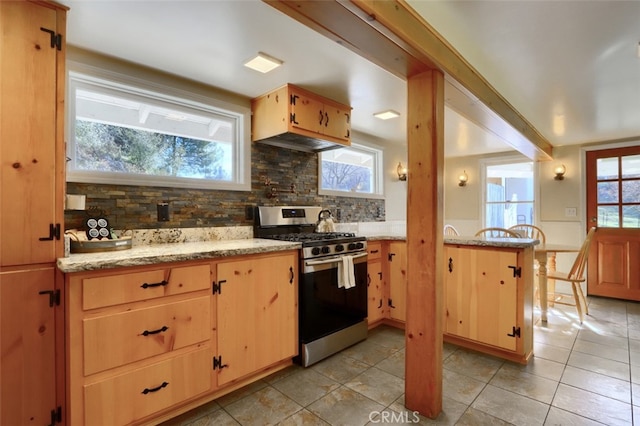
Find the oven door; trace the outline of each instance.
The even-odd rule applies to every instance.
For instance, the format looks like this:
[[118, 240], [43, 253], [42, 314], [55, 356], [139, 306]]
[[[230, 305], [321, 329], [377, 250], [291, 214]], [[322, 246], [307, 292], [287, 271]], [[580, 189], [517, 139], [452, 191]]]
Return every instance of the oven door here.
[[299, 289], [299, 325], [300, 343], [307, 343], [348, 327], [364, 320], [367, 316], [367, 252], [353, 255], [355, 286], [348, 289], [338, 287], [338, 264], [342, 262], [343, 256], [331, 256], [326, 258], [302, 260], [301, 275]]

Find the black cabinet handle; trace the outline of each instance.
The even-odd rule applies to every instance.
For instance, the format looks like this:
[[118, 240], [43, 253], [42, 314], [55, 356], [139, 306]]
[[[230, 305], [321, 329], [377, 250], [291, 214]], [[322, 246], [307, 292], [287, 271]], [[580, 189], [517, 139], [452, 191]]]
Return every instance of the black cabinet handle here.
[[329, 122], [329, 118], [328, 113], [325, 112], [325, 127], [327, 127]]
[[148, 331], [150, 330], [145, 330], [145, 331], [141, 333], [141, 335], [146, 336], [156, 334], [167, 331], [169, 329], [167, 326], [163, 326], [162, 328], [156, 330]]
[[449, 259], [448, 265], [448, 269], [451, 274], [453, 270], [453, 261], [451, 257]]
[[378, 309], [380, 309], [381, 308], [383, 304], [382, 299], [380, 299], [380, 304], [379, 302]]
[[392, 299], [389, 299], [388, 302], [388, 306], [395, 309], [396, 308], [393, 304]]
[[150, 283], [152, 284], [146, 283], [142, 284], [141, 287], [142, 288], [144, 289], [149, 288], [161, 286], [164, 286], [168, 284], [168, 281], [164, 280], [163, 281], [156, 283]]
[[378, 250], [371, 250], [370, 253], [373, 254], [377, 253], [380, 251]]
[[50, 241], [54, 239], [54, 238], [58, 240], [60, 239], [60, 224], [50, 224], [49, 227], [49, 236], [47, 237], [41, 237], [40, 236], [39, 241]]
[[367, 274], [367, 286], [369, 287], [371, 283], [371, 278], [369, 274]]
[[289, 268], [290, 274], [290, 278], [289, 283], [292, 284], [294, 280], [295, 275], [293, 269], [293, 267], [291, 267]]
[[163, 382], [162, 384], [157, 387], [149, 389], [150, 388], [145, 388], [142, 392], [142, 394], [146, 394], [145, 395], [149, 393], [156, 392], [166, 387], [170, 383], [166, 382]]
[[507, 333], [507, 336], [512, 337], [521, 337], [521, 332], [520, 327], [517, 327], [513, 326], [512, 329], [512, 333]]
[[319, 112], [319, 124], [322, 125], [324, 117], [323, 112], [321, 109]]

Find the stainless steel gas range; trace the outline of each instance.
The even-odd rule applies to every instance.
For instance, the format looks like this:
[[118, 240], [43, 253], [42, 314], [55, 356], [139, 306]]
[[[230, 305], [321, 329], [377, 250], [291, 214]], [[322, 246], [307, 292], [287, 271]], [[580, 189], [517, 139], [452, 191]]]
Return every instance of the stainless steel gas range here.
[[314, 232], [322, 207], [296, 206], [268, 207], [258, 206], [255, 216], [254, 237], [301, 242], [299, 289], [299, 356], [295, 360], [305, 367], [313, 364], [345, 348], [365, 339], [367, 335], [367, 261], [366, 238], [356, 236], [352, 233], [332, 232], [326, 233]]

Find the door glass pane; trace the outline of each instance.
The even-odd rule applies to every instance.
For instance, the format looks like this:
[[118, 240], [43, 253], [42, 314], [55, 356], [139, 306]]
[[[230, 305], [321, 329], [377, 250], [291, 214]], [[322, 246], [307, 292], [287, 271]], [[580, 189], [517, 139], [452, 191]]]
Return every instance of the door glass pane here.
[[597, 159], [597, 180], [618, 179], [618, 157], [614, 157], [608, 158]]
[[606, 203], [614, 203], [618, 202], [619, 197], [618, 192], [618, 182], [597, 182], [597, 201], [599, 204]]
[[598, 206], [598, 227], [619, 227], [619, 215], [618, 206]]
[[640, 177], [640, 155], [634, 155], [622, 157], [622, 178], [633, 178]]
[[640, 228], [640, 205], [635, 205], [633, 206], [623, 206], [623, 228]]
[[640, 180], [632, 180], [628, 181], [622, 181], [622, 199], [623, 203], [640, 203]]

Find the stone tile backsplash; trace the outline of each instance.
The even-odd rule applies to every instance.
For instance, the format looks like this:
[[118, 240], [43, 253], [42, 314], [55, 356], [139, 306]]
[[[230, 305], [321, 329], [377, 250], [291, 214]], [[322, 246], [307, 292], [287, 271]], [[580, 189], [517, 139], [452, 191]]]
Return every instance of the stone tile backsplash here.
[[[318, 205], [333, 211], [340, 223], [385, 221], [384, 200], [378, 199], [327, 196], [318, 195], [318, 154], [275, 148], [268, 145], [252, 144], [252, 156], [251, 191], [230, 191], [81, 183], [67, 182], [67, 194], [85, 194], [87, 211], [65, 211], [65, 229], [84, 229], [84, 222], [88, 215], [104, 215], [109, 221], [110, 226], [117, 230], [168, 229], [197, 228], [234, 227], [252, 226], [253, 221], [246, 212], [258, 205]], [[267, 198], [266, 178], [278, 183], [279, 190], [287, 190], [295, 184], [295, 193], [280, 191], [277, 198]], [[170, 221], [157, 221], [157, 206], [161, 202], [169, 203]]]

